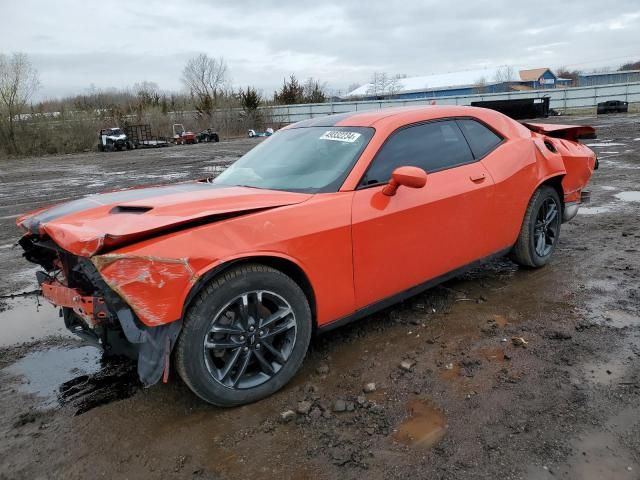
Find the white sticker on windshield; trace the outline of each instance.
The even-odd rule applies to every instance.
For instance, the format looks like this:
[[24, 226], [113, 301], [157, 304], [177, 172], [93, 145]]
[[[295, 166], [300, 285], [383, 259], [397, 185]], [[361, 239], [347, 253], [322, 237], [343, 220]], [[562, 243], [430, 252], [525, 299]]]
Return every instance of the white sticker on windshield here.
[[347, 131], [327, 131], [319, 138], [322, 140], [328, 140], [344, 142], [351, 143], [355, 142], [361, 135], [360, 133]]

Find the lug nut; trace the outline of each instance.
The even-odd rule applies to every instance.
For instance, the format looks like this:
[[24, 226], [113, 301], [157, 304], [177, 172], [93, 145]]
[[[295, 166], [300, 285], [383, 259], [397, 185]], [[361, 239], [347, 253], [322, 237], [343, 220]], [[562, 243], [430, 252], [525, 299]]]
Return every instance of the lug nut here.
[[244, 336], [240, 336], [239, 340], [241, 341], [245, 341], [245, 337]]
[[257, 343], [255, 348], [258, 349], [262, 348], [261, 347], [261, 344], [259, 343]]
[[250, 349], [249, 348], [245, 346], [243, 349], [244, 352], [246, 352]]
[[249, 331], [253, 332], [255, 329], [255, 327], [254, 326], [250, 326], [249, 329]]
[[262, 330], [260, 330], [259, 333], [260, 336], [264, 335], [264, 331]]

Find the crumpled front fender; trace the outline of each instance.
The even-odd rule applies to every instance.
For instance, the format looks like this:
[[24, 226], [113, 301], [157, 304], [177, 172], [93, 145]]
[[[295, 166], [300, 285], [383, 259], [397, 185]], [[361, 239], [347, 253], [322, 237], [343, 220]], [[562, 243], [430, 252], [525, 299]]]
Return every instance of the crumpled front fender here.
[[197, 275], [187, 259], [180, 259], [128, 254], [106, 254], [92, 257], [91, 260], [108, 286], [112, 289], [130, 306], [142, 323], [148, 326], [157, 326], [181, 319], [184, 295], [197, 280]]

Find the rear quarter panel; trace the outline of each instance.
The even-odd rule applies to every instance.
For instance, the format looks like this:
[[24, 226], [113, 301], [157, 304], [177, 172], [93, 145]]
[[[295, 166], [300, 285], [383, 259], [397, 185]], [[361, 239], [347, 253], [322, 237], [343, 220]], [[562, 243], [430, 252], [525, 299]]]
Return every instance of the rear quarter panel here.
[[495, 233], [503, 239], [503, 247], [506, 248], [514, 244], [521, 228], [522, 220], [530, 198], [540, 180], [540, 170], [535, 148], [530, 138], [509, 139], [495, 151], [481, 160], [494, 180], [495, 198], [494, 206], [496, 215], [500, 217], [498, 229]]
[[562, 184], [565, 196], [565, 202], [575, 201], [579, 201], [581, 192], [586, 186], [592, 175], [595, 168], [596, 160], [596, 154], [586, 146], [579, 143], [568, 140], [560, 139], [550, 139], [562, 157], [566, 171]]

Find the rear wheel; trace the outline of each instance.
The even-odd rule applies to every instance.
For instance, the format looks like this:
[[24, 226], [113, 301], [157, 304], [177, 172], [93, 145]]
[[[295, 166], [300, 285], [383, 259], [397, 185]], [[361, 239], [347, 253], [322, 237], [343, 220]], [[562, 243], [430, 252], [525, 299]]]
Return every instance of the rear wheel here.
[[511, 255], [514, 261], [521, 265], [535, 268], [543, 266], [549, 261], [557, 245], [560, 233], [562, 207], [559, 196], [555, 189], [546, 185], [539, 188], [532, 197], [527, 208], [519, 236]]
[[300, 368], [310, 341], [312, 325], [310, 309], [305, 295], [295, 282], [280, 271], [261, 265], [246, 265], [229, 271], [213, 281], [202, 291], [187, 312], [184, 327], [176, 348], [177, 371], [191, 390], [204, 400], [215, 405], [228, 407], [249, 403], [270, 395], [284, 386]]

